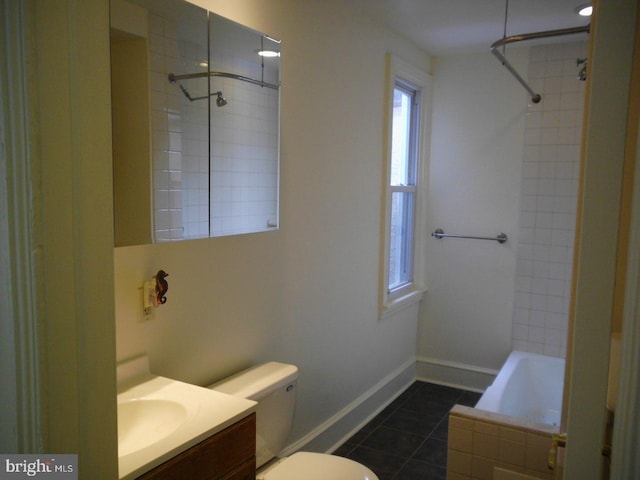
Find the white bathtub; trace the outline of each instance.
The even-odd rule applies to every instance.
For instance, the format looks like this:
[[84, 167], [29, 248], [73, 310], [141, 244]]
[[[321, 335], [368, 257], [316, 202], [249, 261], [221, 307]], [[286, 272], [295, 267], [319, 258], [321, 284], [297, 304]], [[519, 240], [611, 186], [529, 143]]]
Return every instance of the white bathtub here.
[[565, 359], [517, 351], [513, 351], [507, 359], [490, 387], [488, 387], [475, 407], [477, 409], [493, 412], [555, 426], [559, 426], [562, 405]]

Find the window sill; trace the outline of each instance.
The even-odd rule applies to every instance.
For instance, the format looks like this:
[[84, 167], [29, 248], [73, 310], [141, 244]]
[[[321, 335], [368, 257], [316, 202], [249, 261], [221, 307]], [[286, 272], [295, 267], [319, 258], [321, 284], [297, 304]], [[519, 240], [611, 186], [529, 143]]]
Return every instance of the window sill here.
[[423, 299], [426, 288], [416, 289], [409, 292], [390, 301], [384, 303], [381, 310], [380, 319], [385, 320], [393, 316], [400, 311], [418, 303]]

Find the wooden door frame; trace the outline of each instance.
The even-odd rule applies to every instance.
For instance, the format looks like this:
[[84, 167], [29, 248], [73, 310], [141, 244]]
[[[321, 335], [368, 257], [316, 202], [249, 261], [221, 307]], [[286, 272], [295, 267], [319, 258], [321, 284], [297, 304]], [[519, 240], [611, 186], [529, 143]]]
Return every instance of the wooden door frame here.
[[601, 0], [595, 3], [596, 13], [592, 22], [589, 62], [589, 77], [587, 89], [577, 228], [569, 342], [567, 361], [564, 415], [568, 437], [564, 469], [565, 479], [601, 479], [601, 450], [604, 442], [610, 342], [614, 305], [618, 268], [621, 209], [627, 135], [627, 123], [637, 6], [637, 1]]

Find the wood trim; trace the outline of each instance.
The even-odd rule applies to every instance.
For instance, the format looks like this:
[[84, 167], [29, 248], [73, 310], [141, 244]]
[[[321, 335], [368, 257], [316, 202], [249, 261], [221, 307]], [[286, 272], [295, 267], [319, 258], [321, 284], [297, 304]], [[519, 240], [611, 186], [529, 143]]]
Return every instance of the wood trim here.
[[636, 32], [634, 50], [634, 62], [632, 72], [632, 89], [630, 105], [634, 106], [629, 113], [627, 136], [626, 162], [634, 164], [632, 191], [628, 193], [630, 205], [628, 207], [629, 222], [628, 241], [624, 251], [627, 262], [624, 266], [624, 273], [618, 271], [625, 288], [622, 302], [621, 345], [620, 371], [613, 433], [611, 467], [612, 478], [616, 480], [625, 480], [634, 476], [640, 467], [640, 457], [637, 447], [640, 435], [640, 415], [637, 407], [640, 401], [640, 385], [637, 381], [640, 377], [640, 155], [640, 75], [640, 5], [638, 5], [636, 15]]
[[0, 74], [6, 81], [1, 82], [2, 110], [0, 118], [0, 142], [5, 148], [0, 151], [0, 176], [5, 182], [0, 203], [0, 269], [6, 280], [0, 287], [0, 303], [2, 310], [0, 361], [0, 376], [2, 385], [0, 403], [3, 407], [0, 417], [0, 443], [5, 451], [37, 452], [41, 450], [43, 434], [41, 426], [40, 397], [40, 384], [42, 372], [39, 360], [39, 306], [37, 274], [41, 265], [37, 249], [39, 231], [35, 223], [35, 213], [38, 209], [33, 193], [40, 181], [38, 174], [38, 158], [32, 155], [35, 146], [32, 83], [28, 75], [28, 64], [35, 56], [34, 46], [29, 35], [33, 29], [33, 10], [30, 1], [0, 1], [3, 34], [0, 39]]
[[635, 17], [637, 0], [626, 2], [596, 2], [594, 19], [592, 23], [587, 102], [581, 180], [580, 211], [576, 239], [576, 256], [571, 315], [570, 348], [568, 348], [565, 397], [567, 415], [563, 420], [566, 424], [568, 438], [564, 469], [565, 478], [595, 479], [601, 477], [601, 453], [605, 432], [606, 395], [607, 390], [610, 338], [615, 290], [617, 280], [618, 244], [623, 168], [625, 162], [626, 136], [631, 68], [633, 60], [632, 49], [635, 39]]
[[46, 375], [42, 385], [43, 427], [46, 431], [42, 452], [78, 454], [79, 469], [84, 477], [111, 480], [118, 477], [115, 338], [111, 129], [109, 42], [109, 0], [33, 0], [35, 29], [32, 34], [38, 54], [31, 65], [34, 82], [33, 96], [37, 99], [38, 150], [41, 183], [36, 193], [37, 204], [42, 208], [36, 222], [41, 229], [41, 241], [37, 253], [42, 259], [42, 267], [38, 274], [42, 289], [40, 326], [43, 330], [40, 360]]
[[[632, 205], [634, 185], [634, 178], [636, 165], [637, 135], [640, 113], [640, 108], [629, 108], [627, 119], [627, 131], [623, 172], [622, 197], [620, 209], [620, 218], [618, 234], [618, 254], [616, 268], [616, 288], [614, 294], [614, 306], [612, 322], [612, 332], [618, 332], [622, 331], [622, 322], [625, 299], [625, 285], [629, 255], [629, 242], [631, 226]], [[629, 99], [629, 106], [640, 106], [640, 27], [640, 20], [636, 19], [636, 32], [634, 48], [634, 61], [631, 76]]]

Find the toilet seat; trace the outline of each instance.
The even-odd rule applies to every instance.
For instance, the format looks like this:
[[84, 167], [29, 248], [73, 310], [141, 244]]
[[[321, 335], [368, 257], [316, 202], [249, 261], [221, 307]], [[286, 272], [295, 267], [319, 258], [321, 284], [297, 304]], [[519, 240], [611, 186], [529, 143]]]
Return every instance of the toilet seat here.
[[352, 480], [379, 480], [377, 476], [368, 468], [350, 459], [332, 455], [306, 452], [298, 452], [279, 462], [273, 467], [257, 475], [256, 480]]

